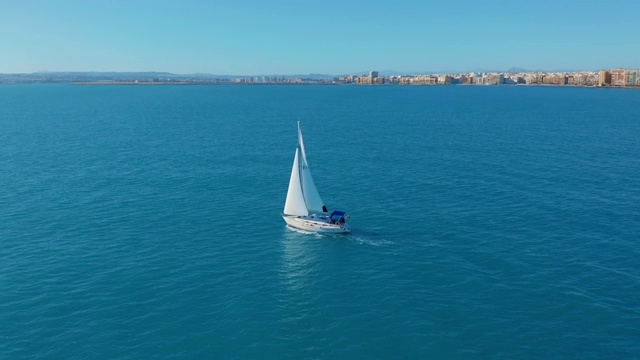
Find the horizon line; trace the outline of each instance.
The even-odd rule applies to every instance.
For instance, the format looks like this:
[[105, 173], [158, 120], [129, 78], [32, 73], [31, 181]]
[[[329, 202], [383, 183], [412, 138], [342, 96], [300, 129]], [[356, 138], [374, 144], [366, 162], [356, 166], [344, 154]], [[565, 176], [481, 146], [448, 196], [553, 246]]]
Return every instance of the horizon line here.
[[[203, 72], [182, 73], [178, 72], [151, 70], [136, 71], [92, 70], [71, 70], [67, 71], [61, 70], [43, 70], [31, 72], [0, 72], [0, 75], [36, 75], [68, 73], [83, 74], [109, 73], [120, 74], [144, 73], [159, 74], [167, 74], [185, 76], [214, 76], [237, 77], [264, 76], [306, 76], [310, 75], [331, 76], [336, 76], [360, 74], [366, 74], [372, 71], [376, 71], [381, 74], [392, 73], [390, 76], [400, 75], [425, 74], [455, 74], [476, 73], [497, 72], [510, 73], [533, 72], [535, 73], [544, 72], [558, 73], [563, 72], [595, 72], [612, 69], [619, 69], [616, 67], [604, 68], [596, 70], [592, 69], [570, 70], [564, 69], [562, 70], [528, 69], [513, 67], [505, 70], [492, 69], [488, 68], [484, 69], [477, 69], [465, 71], [403, 71], [390, 69], [382, 70], [375, 70], [333, 73], [312, 72], [306, 73], [292, 73], [288, 74], [280, 73], [265, 73], [243, 74], [227, 74]], [[621, 66], [620, 69], [626, 69]]]

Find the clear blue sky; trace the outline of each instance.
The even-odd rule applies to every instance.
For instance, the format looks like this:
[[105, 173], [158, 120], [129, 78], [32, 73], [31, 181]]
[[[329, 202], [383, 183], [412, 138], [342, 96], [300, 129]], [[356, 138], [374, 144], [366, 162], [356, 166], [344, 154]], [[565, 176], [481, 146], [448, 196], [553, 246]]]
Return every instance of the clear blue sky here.
[[640, 1], [548, 0], [533, 1], [455, 0], [385, 0], [352, 1], [346, 0], [171, 0], [0, 0], [0, 73], [26, 73], [40, 71], [160, 71], [186, 74], [197, 73], [248, 75], [257, 74], [305, 74], [312, 73], [341, 74], [372, 70], [425, 71], [469, 71], [479, 69], [505, 70], [512, 67], [548, 70], [594, 70], [619, 67], [640, 69]]

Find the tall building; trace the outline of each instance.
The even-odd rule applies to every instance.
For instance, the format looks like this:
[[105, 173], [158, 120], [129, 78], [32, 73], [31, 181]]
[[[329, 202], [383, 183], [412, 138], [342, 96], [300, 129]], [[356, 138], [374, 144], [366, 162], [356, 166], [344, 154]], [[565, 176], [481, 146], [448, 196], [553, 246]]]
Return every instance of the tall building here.
[[610, 72], [605, 70], [601, 70], [599, 73], [599, 86], [610, 85], [611, 85], [611, 74]]
[[440, 75], [439, 77], [438, 75], [437, 82], [439, 84], [451, 84], [452, 82], [452, 77], [449, 75]]
[[628, 70], [620, 68], [621, 69], [614, 69], [610, 71], [611, 75], [611, 85], [616, 86], [631, 86], [636, 85], [633, 74], [637, 78], [637, 73], [632, 70]]
[[640, 85], [640, 71], [636, 70], [631, 70], [631, 77], [630, 81], [631, 85], [636, 85], [636, 86]]
[[370, 71], [369, 78], [369, 82], [370, 84], [374, 84], [377, 83], [378, 76], [378, 72], [376, 71]]

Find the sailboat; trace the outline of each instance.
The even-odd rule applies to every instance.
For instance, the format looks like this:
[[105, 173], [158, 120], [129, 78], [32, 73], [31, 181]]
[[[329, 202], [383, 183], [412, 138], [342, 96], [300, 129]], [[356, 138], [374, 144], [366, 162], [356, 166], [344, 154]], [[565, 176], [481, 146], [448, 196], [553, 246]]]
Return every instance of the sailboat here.
[[286, 223], [291, 227], [311, 232], [326, 233], [346, 233], [351, 231], [351, 227], [345, 217], [345, 212], [341, 211], [333, 211], [330, 215], [319, 194], [312, 177], [308, 164], [299, 120], [298, 123], [298, 145], [296, 149], [293, 164], [284, 210], [282, 215]]

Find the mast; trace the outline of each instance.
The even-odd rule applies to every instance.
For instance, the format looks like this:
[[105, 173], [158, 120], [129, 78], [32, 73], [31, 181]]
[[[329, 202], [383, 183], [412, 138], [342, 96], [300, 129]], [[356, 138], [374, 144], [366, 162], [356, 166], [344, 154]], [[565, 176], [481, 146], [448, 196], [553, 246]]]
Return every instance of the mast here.
[[325, 209], [326, 209], [313, 180], [308, 164], [304, 144], [302, 133], [300, 126], [300, 122], [298, 120], [298, 146], [300, 154], [299, 158], [300, 180], [304, 200], [306, 204], [306, 208], [311, 212], [326, 212]]

